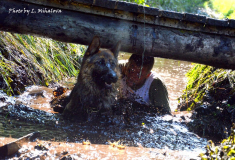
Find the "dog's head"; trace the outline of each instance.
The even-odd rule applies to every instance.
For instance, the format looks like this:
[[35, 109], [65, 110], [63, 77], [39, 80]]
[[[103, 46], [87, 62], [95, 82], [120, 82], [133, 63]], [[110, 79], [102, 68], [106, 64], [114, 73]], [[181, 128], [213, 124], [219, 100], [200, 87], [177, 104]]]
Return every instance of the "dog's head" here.
[[[116, 46], [110, 50], [108, 49], [100, 49], [100, 41], [99, 37], [95, 36], [92, 41], [87, 50], [84, 56], [83, 62], [82, 66], [86, 66], [87, 74], [85, 75], [90, 76], [91, 76], [90, 79], [101, 89], [111, 89], [112, 87], [112, 83], [116, 83], [118, 80], [119, 76], [119, 72], [118, 61], [117, 59], [121, 45], [119, 41]], [[87, 68], [88, 69], [90, 70], [88, 72]]]

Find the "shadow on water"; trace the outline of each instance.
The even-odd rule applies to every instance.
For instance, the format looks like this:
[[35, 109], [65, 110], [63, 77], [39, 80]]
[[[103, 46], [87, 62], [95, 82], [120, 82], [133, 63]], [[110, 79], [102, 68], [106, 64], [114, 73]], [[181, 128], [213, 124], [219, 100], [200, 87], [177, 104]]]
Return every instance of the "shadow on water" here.
[[[110, 141], [120, 141], [127, 146], [141, 146], [151, 148], [164, 148], [166, 147], [172, 150], [189, 150], [191, 151], [203, 148], [206, 144], [206, 139], [200, 138], [195, 134], [188, 131], [186, 124], [189, 119], [184, 114], [184, 118], [180, 115], [173, 115], [159, 116], [144, 112], [138, 112], [134, 115], [130, 115], [130, 122], [127, 124], [122, 116], [113, 116], [109, 121], [101, 118], [82, 123], [67, 121], [60, 115], [52, 112], [50, 107], [45, 110], [45, 104], [43, 110], [37, 110], [26, 106], [23, 104], [32, 104], [32, 100], [44, 98], [44, 103], [47, 103], [48, 91], [52, 91], [54, 89], [47, 89], [44, 87], [31, 86], [22, 96], [12, 100], [12, 97], [8, 97], [1, 92], [1, 97], [5, 97], [5, 103], [12, 103], [12, 105], [6, 105], [2, 104], [0, 120], [1, 118], [0, 128], [1, 136], [7, 137], [10, 135], [15, 138], [18, 138], [27, 134], [30, 132], [40, 131], [43, 140], [49, 140], [53, 139], [57, 141], [76, 142], [80, 143], [84, 140], [88, 139], [94, 144], [106, 144]], [[33, 91], [35, 94], [37, 89], [39, 93], [44, 90], [40, 97], [31, 94]], [[26, 97], [35, 97], [33, 98], [28, 98], [30, 101], [18, 102]]]

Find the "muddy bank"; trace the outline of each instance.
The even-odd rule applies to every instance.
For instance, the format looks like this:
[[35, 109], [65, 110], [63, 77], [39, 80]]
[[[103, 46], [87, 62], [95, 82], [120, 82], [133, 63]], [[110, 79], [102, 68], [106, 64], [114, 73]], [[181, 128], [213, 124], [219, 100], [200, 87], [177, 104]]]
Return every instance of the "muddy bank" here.
[[188, 82], [187, 88], [184, 93], [181, 97], [181, 102], [177, 109], [181, 111], [186, 110], [193, 110], [192, 118], [194, 120], [187, 124], [190, 130], [202, 136], [206, 136], [214, 140], [212, 141], [218, 142], [226, 138], [230, 135], [231, 131], [232, 124], [235, 120], [235, 94], [234, 85], [235, 83], [234, 78], [235, 72], [231, 70], [220, 69], [208, 66], [200, 65], [195, 65], [188, 73]]

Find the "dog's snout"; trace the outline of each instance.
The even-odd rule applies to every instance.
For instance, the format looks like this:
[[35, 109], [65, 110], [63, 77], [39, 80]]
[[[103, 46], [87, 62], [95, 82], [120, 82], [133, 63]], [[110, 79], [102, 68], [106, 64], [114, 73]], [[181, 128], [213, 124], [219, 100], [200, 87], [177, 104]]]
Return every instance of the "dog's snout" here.
[[117, 82], [118, 78], [117, 75], [114, 71], [110, 71], [107, 76], [107, 80], [111, 83], [113, 83]]

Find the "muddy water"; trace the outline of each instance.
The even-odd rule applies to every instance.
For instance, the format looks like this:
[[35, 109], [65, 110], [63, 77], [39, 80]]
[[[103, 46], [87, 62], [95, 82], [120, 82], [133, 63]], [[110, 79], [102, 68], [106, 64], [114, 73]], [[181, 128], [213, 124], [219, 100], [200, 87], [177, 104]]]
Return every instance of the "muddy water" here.
[[[190, 113], [186, 112], [179, 113], [175, 113], [171, 116], [167, 115], [162, 117], [156, 115], [152, 115], [148, 113], [140, 113], [132, 116], [129, 124], [126, 124], [122, 117], [114, 117], [109, 121], [102, 119], [81, 123], [66, 121], [58, 114], [54, 113], [50, 107], [49, 102], [52, 98], [52, 92], [54, 88], [48, 88], [40, 86], [30, 86], [25, 93], [16, 98], [8, 97], [3, 93], [0, 92], [0, 96], [5, 97], [5, 100], [0, 103], [1, 110], [0, 115], [0, 137], [8, 137], [18, 138], [31, 132], [40, 131], [42, 136], [41, 139], [50, 149], [45, 153], [36, 150], [31, 144], [27, 144], [19, 153], [16, 157], [25, 156], [30, 146], [32, 151], [36, 156], [42, 154], [56, 158], [60, 158], [60, 153], [66, 151], [65, 153], [74, 155], [76, 159], [163, 159], [188, 159], [192, 158], [197, 159], [198, 153], [202, 152], [206, 144], [206, 139], [198, 137], [197, 135], [188, 131], [186, 124], [189, 121]], [[154, 69], [165, 82], [167, 86], [171, 102], [172, 111], [175, 109], [177, 102], [176, 98], [180, 95], [185, 86], [185, 79], [184, 74], [190, 66], [190, 63], [161, 59], [155, 59], [155, 64]], [[109, 142], [118, 142], [126, 147], [123, 151], [115, 147], [110, 147]], [[92, 145], [88, 146], [82, 146], [81, 142], [89, 139]], [[129, 55], [123, 55], [122, 61], [125, 61]], [[7, 142], [2, 138], [0, 141], [3, 144]], [[7, 110], [6, 114], [3, 109]]]
[[[141, 147], [125, 147], [124, 149], [120, 149], [115, 146], [98, 144], [84, 145], [80, 143], [66, 143], [47, 141], [39, 141], [37, 142], [33, 142], [28, 145], [23, 146], [19, 151], [19, 153], [23, 153], [20, 158], [26, 157], [30, 157], [34, 159], [38, 158], [45, 159], [44, 157], [51, 157], [48, 159], [60, 159], [68, 150], [70, 153], [70, 157], [76, 159], [109, 159], [113, 160], [120, 159], [124, 160], [133, 159], [142, 159], [146, 160], [148, 159], [157, 160], [155, 159], [162, 160], [173, 160], [177, 159], [182, 160], [187, 160], [191, 157], [197, 157], [197, 153], [190, 151], [175, 151], [167, 149], [147, 148]], [[44, 146], [49, 151], [38, 150], [33, 147], [39, 144]], [[14, 139], [10, 138], [0, 138], [0, 142], [2, 141], [6, 142], [10, 142]], [[28, 148], [32, 148], [30, 154]]]

